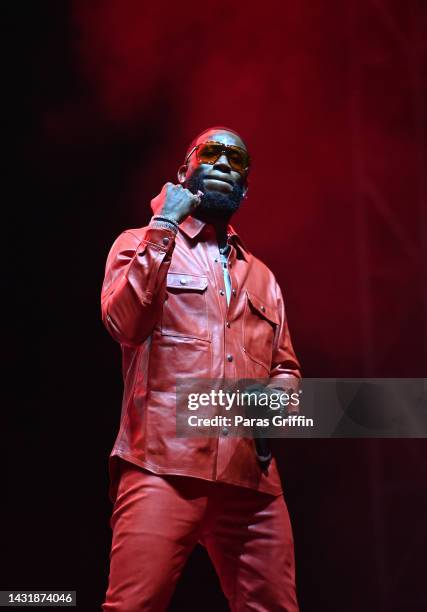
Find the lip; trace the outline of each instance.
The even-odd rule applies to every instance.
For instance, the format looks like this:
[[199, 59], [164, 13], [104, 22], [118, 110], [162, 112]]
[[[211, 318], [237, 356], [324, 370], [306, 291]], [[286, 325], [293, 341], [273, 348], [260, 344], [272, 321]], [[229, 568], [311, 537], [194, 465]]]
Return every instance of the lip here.
[[229, 179], [221, 177], [214, 175], [210, 175], [205, 177], [204, 176], [204, 180], [213, 180], [221, 182], [223, 182], [230, 185], [231, 186], [233, 186], [233, 182]]

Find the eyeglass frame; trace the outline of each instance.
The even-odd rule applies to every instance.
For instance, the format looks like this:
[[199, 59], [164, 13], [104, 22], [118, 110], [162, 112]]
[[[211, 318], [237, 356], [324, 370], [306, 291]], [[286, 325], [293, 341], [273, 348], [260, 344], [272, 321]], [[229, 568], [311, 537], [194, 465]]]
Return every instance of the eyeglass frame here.
[[[195, 145], [192, 149], [187, 155], [183, 164], [187, 165], [187, 163], [192, 154], [202, 145], [210, 144], [221, 145], [222, 149], [221, 153], [218, 159], [225, 153], [228, 159], [227, 155], [226, 150], [231, 148], [238, 149], [242, 151], [247, 155], [248, 161], [248, 165], [241, 171], [235, 170], [233, 167], [232, 169], [240, 174], [248, 172], [250, 165], [251, 160], [249, 155], [246, 150], [241, 147], [237, 145], [227, 145], [223, 143], [216, 141], [206, 141]], [[229, 162], [231, 167], [231, 163]]]

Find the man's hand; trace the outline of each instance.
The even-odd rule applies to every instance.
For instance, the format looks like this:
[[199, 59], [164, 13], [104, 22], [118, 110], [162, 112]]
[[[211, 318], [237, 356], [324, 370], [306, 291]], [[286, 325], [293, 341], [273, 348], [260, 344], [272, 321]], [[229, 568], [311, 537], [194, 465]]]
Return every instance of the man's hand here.
[[200, 189], [196, 195], [179, 184], [177, 185], [168, 182], [163, 187], [160, 193], [151, 201], [151, 206], [155, 214], [167, 217], [179, 224], [188, 216], [192, 213], [195, 208], [200, 204], [203, 193]]
[[273, 416], [285, 417], [299, 413], [299, 407], [296, 407], [290, 400], [294, 389], [291, 387], [287, 390], [281, 387], [273, 388], [258, 382], [254, 383], [252, 381], [249, 387], [243, 378], [238, 384], [239, 389], [243, 389], [243, 393], [249, 393], [249, 397], [243, 398], [247, 417], [252, 418], [268, 419], [270, 422]]
[[[251, 399], [248, 398], [246, 405], [246, 413], [248, 417], [253, 418], [267, 419], [270, 420], [273, 416], [278, 415], [284, 416], [286, 412], [286, 407], [282, 404], [277, 404], [277, 398], [281, 391], [276, 389], [271, 389], [262, 384], [256, 383], [245, 388], [243, 392], [250, 394]], [[270, 405], [270, 397], [274, 398], [275, 402], [274, 409]]]

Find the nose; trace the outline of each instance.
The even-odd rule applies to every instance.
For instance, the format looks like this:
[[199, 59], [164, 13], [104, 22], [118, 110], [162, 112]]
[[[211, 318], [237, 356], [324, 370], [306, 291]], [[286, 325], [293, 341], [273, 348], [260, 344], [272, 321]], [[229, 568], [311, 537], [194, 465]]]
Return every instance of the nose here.
[[228, 159], [225, 153], [222, 153], [222, 154], [214, 164], [214, 168], [216, 168], [223, 171], [224, 172], [229, 172], [231, 171], [231, 167], [229, 163]]

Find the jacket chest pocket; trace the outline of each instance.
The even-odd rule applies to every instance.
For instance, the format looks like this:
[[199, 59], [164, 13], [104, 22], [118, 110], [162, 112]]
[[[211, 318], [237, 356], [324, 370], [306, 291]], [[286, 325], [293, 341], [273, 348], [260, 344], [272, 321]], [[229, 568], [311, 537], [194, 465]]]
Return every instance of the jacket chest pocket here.
[[274, 340], [277, 328], [279, 325], [279, 318], [274, 308], [250, 292], [246, 291], [246, 299], [243, 323], [243, 348], [248, 357], [264, 367], [269, 374], [271, 367]]
[[206, 292], [208, 285], [207, 277], [188, 274], [173, 273], [167, 273], [167, 289], [162, 314], [161, 331], [162, 335], [201, 339], [206, 341], [210, 341], [207, 300]]

